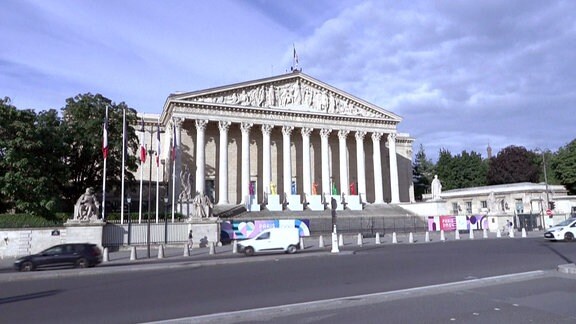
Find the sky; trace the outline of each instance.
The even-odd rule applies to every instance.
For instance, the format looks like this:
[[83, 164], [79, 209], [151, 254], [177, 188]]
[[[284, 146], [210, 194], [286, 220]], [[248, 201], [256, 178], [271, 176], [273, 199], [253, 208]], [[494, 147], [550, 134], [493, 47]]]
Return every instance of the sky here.
[[160, 113], [169, 94], [180, 91], [194, 91], [286, 73], [291, 67], [295, 47], [304, 73], [403, 117], [397, 130], [414, 138], [414, 154], [422, 145], [429, 159], [435, 160], [441, 148], [455, 154], [474, 151], [485, 156], [488, 144], [495, 154], [509, 145], [554, 151], [576, 139], [576, 1], [547, 0], [411, 1], [383, 0], [368, 1], [350, 0], [167, 0], [163, 1], [147, 0], [3, 0], [0, 16], [0, 98], [9, 97], [18, 109], [48, 110], [64, 108], [67, 99], [83, 93], [99, 93], [117, 103], [122, 102], [142, 113]]

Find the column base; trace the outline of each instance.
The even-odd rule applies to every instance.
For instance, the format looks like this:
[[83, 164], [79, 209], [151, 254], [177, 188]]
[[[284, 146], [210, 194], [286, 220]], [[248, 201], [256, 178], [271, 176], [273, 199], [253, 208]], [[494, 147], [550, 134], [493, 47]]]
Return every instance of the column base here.
[[342, 199], [340, 195], [328, 195], [330, 196], [325, 196], [327, 197], [327, 201], [326, 202], [328, 206], [328, 208], [333, 209], [335, 209], [332, 207], [334, 199], [336, 207], [335, 210], [344, 210], [344, 204], [342, 203]]
[[280, 202], [280, 197], [281, 196], [277, 195], [268, 194], [267, 199], [266, 209], [270, 211], [282, 211], [283, 209], [282, 205]]
[[360, 196], [356, 195], [346, 196], [346, 207], [351, 210], [362, 210], [363, 208], [362, 204], [360, 200]]
[[325, 206], [323, 202], [322, 204], [322, 196], [320, 195], [309, 195], [308, 198], [308, 209], [315, 211], [321, 211], [325, 210]]
[[300, 195], [288, 195], [286, 201], [287, 199], [287, 209], [291, 210], [292, 211], [303, 211], [303, 204], [300, 203], [301, 199]]

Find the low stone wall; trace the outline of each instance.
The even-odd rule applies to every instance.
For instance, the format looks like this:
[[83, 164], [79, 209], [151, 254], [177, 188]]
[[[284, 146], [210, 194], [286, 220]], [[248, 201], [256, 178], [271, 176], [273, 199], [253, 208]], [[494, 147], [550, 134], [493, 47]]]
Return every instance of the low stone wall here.
[[37, 253], [52, 246], [64, 243], [93, 243], [102, 246], [102, 225], [83, 225], [77, 224], [73, 226], [46, 228], [7, 229], [0, 229], [0, 258], [9, 257], [18, 257]]

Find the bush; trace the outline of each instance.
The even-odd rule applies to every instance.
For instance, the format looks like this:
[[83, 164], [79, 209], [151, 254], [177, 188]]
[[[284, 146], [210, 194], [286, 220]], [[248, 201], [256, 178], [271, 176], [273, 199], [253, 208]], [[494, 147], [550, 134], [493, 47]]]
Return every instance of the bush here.
[[43, 227], [47, 227], [62, 226], [65, 220], [61, 220], [59, 216], [57, 220], [48, 220], [39, 216], [37, 216], [26, 214], [2, 214], [0, 217], [0, 228], [24, 228]]

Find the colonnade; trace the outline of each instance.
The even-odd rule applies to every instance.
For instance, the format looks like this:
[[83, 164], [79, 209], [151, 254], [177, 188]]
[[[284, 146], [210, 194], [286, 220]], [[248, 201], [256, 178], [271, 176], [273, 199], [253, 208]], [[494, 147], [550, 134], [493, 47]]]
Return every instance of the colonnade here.
[[[290, 144], [294, 126], [279, 126], [264, 124], [261, 128], [263, 148], [262, 179], [265, 189], [271, 182], [271, 132], [274, 127], [281, 127], [282, 133], [283, 149], [282, 156], [284, 184], [281, 193], [291, 193], [292, 169], [292, 160]], [[244, 122], [240, 124], [242, 149], [241, 156], [241, 191], [242, 203], [246, 204], [246, 199], [249, 195], [250, 181], [250, 133], [255, 124]], [[373, 204], [384, 204], [380, 141], [384, 133], [378, 132], [372, 132], [371, 137], [373, 145], [374, 185], [375, 191]], [[312, 195], [310, 140], [313, 128], [303, 127], [300, 132], [302, 139], [302, 166], [303, 194]], [[347, 130], [337, 130], [339, 150], [340, 188], [340, 194], [350, 195], [349, 178], [349, 170], [347, 152], [347, 138], [351, 132]], [[329, 128], [319, 128], [321, 148], [321, 181], [323, 194], [330, 195], [329, 136], [337, 131]], [[357, 193], [364, 202], [366, 198], [366, 176], [364, 146], [364, 138], [368, 133], [364, 131], [355, 131], [357, 170]], [[389, 133], [387, 137], [389, 151], [391, 203], [399, 203], [398, 172], [396, 154], [396, 133]], [[232, 122], [226, 121], [218, 121], [220, 139], [219, 144], [219, 157], [218, 174], [223, 175], [228, 175], [228, 132]], [[196, 191], [204, 194], [205, 178], [205, 145], [196, 145]], [[217, 205], [225, 205], [229, 204], [227, 176], [218, 176], [219, 196]], [[195, 120], [197, 143], [205, 143], [205, 130], [209, 120]], [[180, 143], [180, 135], [181, 121], [174, 124], [177, 136], [175, 140]]]

